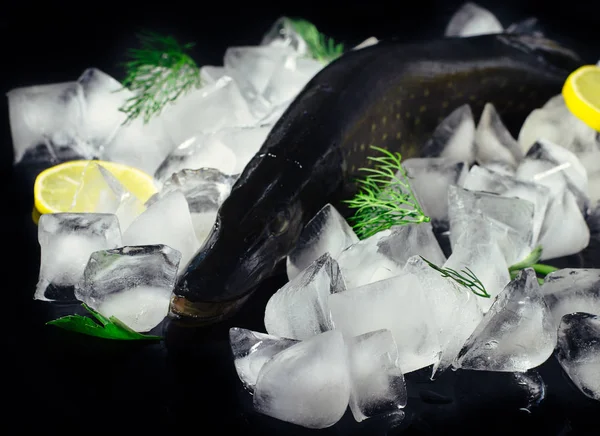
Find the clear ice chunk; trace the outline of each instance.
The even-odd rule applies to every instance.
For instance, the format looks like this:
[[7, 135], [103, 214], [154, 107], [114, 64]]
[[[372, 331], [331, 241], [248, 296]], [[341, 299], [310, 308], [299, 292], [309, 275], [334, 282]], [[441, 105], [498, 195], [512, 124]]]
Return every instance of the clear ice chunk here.
[[570, 313], [583, 312], [594, 314], [600, 316], [600, 269], [582, 269], [566, 268], [552, 272], [545, 277], [541, 290], [553, 316], [556, 328], [557, 328], [563, 316]]
[[187, 201], [184, 194], [180, 191], [174, 191], [167, 194], [152, 204], [134, 220], [123, 234], [123, 245], [129, 246], [140, 245], [150, 245], [163, 244], [181, 252], [180, 271], [184, 269], [200, 247], [199, 243], [196, 237]]
[[502, 33], [504, 29], [502, 25], [498, 20], [493, 13], [475, 3], [470, 2], [466, 2], [457, 10], [450, 20], [446, 28], [445, 33], [445, 37], [463, 37], [487, 34]]
[[127, 89], [118, 81], [104, 72], [96, 68], [87, 68], [77, 80], [82, 87], [86, 106], [86, 113], [85, 136], [88, 141], [100, 150], [112, 139], [118, 129], [127, 120], [127, 115], [118, 109], [123, 107], [128, 99], [133, 97], [133, 93]]
[[76, 297], [106, 317], [114, 316], [136, 332], [147, 332], [154, 328], [167, 316], [170, 298], [177, 277], [178, 267], [181, 256], [178, 251], [164, 245], [151, 245], [149, 246], [128, 246], [107, 250], [96, 251], [90, 257], [84, 272], [82, 285], [76, 288]]
[[380, 330], [361, 335], [347, 340], [351, 384], [350, 409], [356, 421], [360, 422], [371, 417], [397, 412], [406, 406], [407, 400], [406, 384], [401, 370], [397, 363], [398, 357], [397, 346], [392, 335], [389, 330]]
[[27, 150], [42, 144], [46, 144], [50, 147], [63, 147], [75, 149], [77, 153], [90, 160], [97, 155], [97, 150], [84, 142], [85, 110], [85, 102], [83, 88], [77, 81], [17, 88], [7, 92], [9, 111], [9, 118], [14, 154], [14, 163], [19, 162]]
[[396, 276], [343, 292], [329, 295], [329, 303], [334, 329], [342, 332], [347, 339], [384, 328], [391, 331], [398, 348], [398, 364], [404, 374], [434, 364], [438, 358], [440, 347], [437, 327], [435, 324], [430, 303], [420, 288], [421, 284], [417, 276], [402, 272]]
[[449, 115], [437, 126], [429, 140], [424, 144], [422, 154], [431, 157], [441, 157], [451, 161], [473, 163], [475, 156], [475, 124], [471, 107], [467, 104], [457, 108]]
[[200, 80], [202, 84], [207, 85], [213, 85], [220, 79], [225, 76], [225, 67], [220, 66], [203, 65], [205, 66], [200, 67]]
[[348, 406], [350, 393], [350, 382], [347, 350], [342, 333], [336, 331], [329, 331], [294, 345], [278, 353], [263, 366], [259, 373], [254, 393], [253, 403], [256, 410], [261, 413], [283, 421], [290, 422], [305, 427], [315, 429], [327, 428], [335, 424], [344, 414]]
[[587, 313], [579, 312], [565, 315], [562, 319], [558, 331], [558, 344], [556, 354], [557, 359], [568, 376], [584, 395], [596, 400], [600, 401], [600, 316]]
[[302, 57], [290, 56], [281, 64], [275, 70], [263, 92], [263, 97], [273, 106], [281, 105], [294, 99], [304, 87], [325, 65], [323, 62], [307, 57]]
[[515, 169], [522, 159], [524, 154], [520, 146], [510, 133], [503, 123], [498, 113], [495, 108], [491, 103], [486, 103], [475, 132], [476, 157], [476, 161], [481, 164], [485, 164], [499, 161], [508, 165]]
[[516, 278], [512, 280], [498, 296], [471, 336], [465, 343], [457, 359], [457, 366], [463, 369], [510, 372], [523, 372], [539, 366], [551, 356], [556, 345], [556, 331], [553, 325], [552, 316], [541, 294], [535, 271], [530, 268], [520, 271]]
[[286, 261], [287, 275], [290, 281], [314, 261], [325, 253], [329, 253], [332, 258], [336, 259], [344, 249], [358, 242], [359, 239], [342, 215], [338, 212], [336, 208], [330, 204], [326, 204], [305, 226], [294, 248], [289, 254]]
[[402, 165], [409, 180], [410, 185], [425, 214], [431, 218], [434, 227], [447, 229], [448, 225], [448, 187], [451, 185], [461, 185], [467, 173], [468, 168], [466, 162], [457, 162], [449, 161], [444, 158], [411, 158], [403, 161]]
[[387, 230], [383, 231], [352, 245], [341, 252], [337, 260], [346, 284], [347, 289], [351, 289], [393, 276], [401, 271], [410, 257], [414, 255], [420, 255], [437, 264], [443, 264], [446, 259], [434, 234], [430, 223], [421, 223], [393, 227]]
[[282, 351], [299, 342], [292, 339], [283, 338], [249, 330], [244, 328], [232, 327], [229, 332], [229, 339], [232, 352], [234, 359], [234, 365], [239, 378], [246, 388], [250, 391], [254, 390], [259, 373], [262, 368], [273, 356]]
[[373, 36], [366, 39], [365, 40], [354, 47], [353, 50], [359, 50], [363, 48], [369, 47], [377, 44], [380, 41], [375, 37]]
[[329, 295], [345, 291], [345, 285], [337, 263], [329, 254], [325, 253], [271, 296], [265, 308], [264, 323], [267, 332], [272, 335], [294, 339], [303, 340], [332, 329], [328, 300]]
[[434, 364], [432, 374], [432, 379], [438, 374], [444, 371], [453, 364], [463, 344], [476, 328], [482, 318], [483, 314], [477, 302], [478, 297], [469, 289], [460, 286], [450, 279], [444, 277], [437, 271], [433, 269], [419, 256], [413, 256], [408, 261], [404, 271], [417, 277], [421, 286], [420, 292], [424, 293], [432, 311], [432, 321], [436, 324], [441, 348], [439, 355]]
[[[74, 299], [73, 290], [79, 283], [83, 276], [84, 270], [92, 253], [98, 250], [115, 248], [121, 245], [121, 233], [117, 217], [112, 214], [72, 213], [41, 214], [38, 224], [38, 239], [41, 250], [41, 259], [38, 283], [36, 289], [34, 299], [50, 301]], [[68, 287], [69, 291], [64, 290]]]
[[532, 182], [524, 181], [508, 175], [499, 173], [475, 164], [470, 170], [464, 181], [462, 187], [472, 191], [483, 191], [498, 194], [504, 197], [518, 198], [530, 201], [534, 206], [532, 242], [534, 242], [538, 240], [549, 204], [551, 191], [548, 187]]
[[535, 407], [541, 404], [546, 395], [546, 385], [540, 374], [535, 370], [531, 370], [526, 372], [517, 372], [513, 373], [513, 377], [516, 383], [526, 391], [527, 397], [527, 404], [521, 409], [530, 412]]
[[301, 56], [309, 55], [309, 48], [305, 41], [295, 29], [291, 19], [287, 17], [280, 17], [265, 34], [260, 44], [263, 45], [278, 47], [289, 47], [296, 53]]

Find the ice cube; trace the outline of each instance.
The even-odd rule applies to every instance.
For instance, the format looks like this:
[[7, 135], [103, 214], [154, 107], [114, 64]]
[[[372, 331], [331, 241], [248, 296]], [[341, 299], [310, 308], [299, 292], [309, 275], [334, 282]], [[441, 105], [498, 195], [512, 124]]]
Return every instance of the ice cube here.
[[287, 17], [280, 17], [272, 26], [264, 36], [260, 44], [263, 45], [278, 47], [289, 47], [296, 53], [301, 56], [305, 56], [309, 53], [309, 49], [305, 41], [296, 30], [293, 24], [293, 21]]
[[545, 278], [541, 290], [554, 318], [556, 329], [564, 315], [577, 312], [583, 312], [600, 315], [600, 269], [579, 269], [565, 268], [548, 274]]
[[380, 41], [375, 37], [373, 36], [366, 39], [362, 42], [354, 47], [353, 50], [359, 50], [363, 48], [369, 47], [377, 44]]
[[421, 287], [420, 292], [424, 293], [432, 312], [432, 322], [436, 325], [441, 347], [441, 351], [433, 367], [432, 378], [437, 374], [441, 373], [452, 365], [465, 341], [469, 337], [481, 320], [483, 315], [477, 301], [478, 297], [467, 288], [460, 286], [452, 280], [443, 276], [429, 265], [420, 256], [413, 256], [407, 262], [404, 271], [418, 277]]
[[273, 106], [279, 105], [290, 101], [295, 98], [304, 87], [325, 65], [324, 63], [314, 59], [306, 57], [298, 57], [290, 56], [276, 68], [262, 94], [265, 99]]
[[488, 10], [475, 3], [467, 2], [462, 5], [454, 14], [448, 24], [445, 31], [445, 36], [450, 37], [463, 37], [487, 34], [502, 33], [504, 29], [502, 25], [494, 15]]
[[123, 245], [148, 245], [163, 244], [181, 252], [180, 271], [182, 271], [200, 247], [194, 231], [189, 209], [185, 196], [181, 191], [174, 191], [167, 194], [151, 205], [133, 221], [123, 234]]
[[215, 66], [205, 65], [200, 68], [200, 80], [203, 85], [213, 85], [220, 79], [225, 76], [225, 71], [224, 67], [220, 66]]
[[295, 340], [274, 336], [237, 327], [232, 327], [229, 331], [229, 339], [237, 375], [248, 390], [253, 391], [260, 371], [267, 361], [280, 352], [299, 342]]
[[514, 176], [516, 171], [509, 165], [505, 163], [497, 161], [493, 161], [488, 163], [479, 165], [482, 167], [495, 172], [505, 175]]
[[544, 139], [561, 146], [575, 153], [597, 150], [598, 144], [595, 131], [574, 115], [566, 106], [562, 94], [558, 94], [550, 99], [542, 108], [532, 111], [523, 124], [520, 131], [518, 141], [523, 151], [526, 152], [540, 139]]
[[85, 133], [86, 139], [100, 150], [112, 139], [120, 125], [124, 123], [127, 118], [126, 114], [120, 110], [134, 94], [123, 86], [120, 82], [97, 68], [87, 68], [77, 81], [82, 86], [86, 107], [86, 118]]
[[563, 369], [582, 393], [591, 398], [600, 401], [600, 316], [579, 312], [565, 315], [560, 323], [558, 333], [558, 343], [556, 357]]
[[114, 248], [121, 245], [121, 233], [117, 217], [111, 214], [75, 213], [57, 213], [55, 214], [43, 214], [40, 218], [38, 224], [38, 239], [41, 250], [41, 259], [39, 277], [34, 298], [47, 301], [64, 300], [74, 300], [73, 289], [80, 281], [91, 254], [98, 250]]
[[311, 263], [323, 254], [328, 253], [335, 260], [344, 249], [359, 241], [357, 236], [341, 214], [330, 204], [326, 204], [305, 226], [294, 248], [287, 257], [287, 275], [290, 280], [294, 278]]
[[97, 150], [84, 142], [85, 110], [84, 92], [80, 84], [76, 82], [66, 82], [53, 84], [25, 87], [13, 89], [7, 93], [9, 109], [9, 117], [13, 146], [15, 164], [21, 160], [27, 150], [40, 144], [49, 144], [48, 147], [65, 147], [72, 148], [87, 159], [91, 159], [97, 155]]
[[244, 128], [232, 127], [213, 132], [198, 134], [185, 141], [170, 153], [157, 170], [155, 176], [158, 180], [165, 180], [174, 173], [183, 169], [215, 168], [227, 174], [240, 174], [247, 164], [260, 148], [264, 142], [272, 126], [259, 126]]
[[[588, 179], [588, 194], [590, 201], [590, 209], [597, 205], [600, 199], [600, 151], [592, 151], [590, 152], [585, 152], [577, 153], [576, 156], [585, 168]], [[600, 133], [598, 136], [598, 147], [600, 150]]]
[[527, 398], [528, 402], [526, 406], [520, 410], [531, 411], [532, 408], [539, 405], [544, 400], [546, 392], [546, 385], [540, 374], [535, 370], [531, 370], [526, 372], [516, 372], [512, 374], [516, 383], [524, 389], [527, 393]]
[[86, 212], [115, 214], [118, 218], [121, 231], [124, 232], [135, 218], [146, 209], [143, 203], [131, 192], [124, 187], [104, 166], [92, 161], [85, 166], [69, 212]]
[[515, 168], [523, 157], [523, 152], [517, 141], [513, 137], [503, 123], [495, 108], [491, 103], [486, 103], [475, 132], [476, 157], [477, 163], [484, 164], [500, 161]]
[[338, 263], [326, 252], [270, 297], [265, 309], [264, 322], [267, 332], [272, 335], [294, 339], [303, 340], [332, 329], [328, 300], [328, 295], [345, 291], [345, 285], [340, 273]]
[[587, 171], [575, 154], [560, 146], [545, 140], [539, 140], [529, 150], [526, 156], [517, 169], [515, 176], [523, 180], [528, 180], [548, 186], [554, 196], [561, 192], [565, 185], [575, 195], [579, 206], [582, 212], [586, 213], [589, 206]]
[[332, 426], [342, 417], [348, 406], [350, 391], [350, 384], [347, 351], [342, 334], [336, 331], [329, 331], [294, 345], [278, 353], [263, 366], [259, 373], [254, 393], [253, 403], [256, 410], [263, 414], [308, 428], [318, 429]]
[[447, 231], [448, 223], [448, 187], [451, 185], [461, 185], [467, 172], [467, 166], [466, 162], [457, 162], [449, 161], [444, 158], [411, 158], [403, 161], [402, 165], [405, 170], [412, 189], [422, 208], [426, 215], [430, 217], [435, 228], [443, 228]]
[[421, 289], [421, 285], [417, 276], [402, 271], [399, 275], [340, 293], [330, 294], [329, 305], [334, 328], [342, 332], [348, 338], [383, 329], [390, 330], [398, 347], [398, 364], [405, 374], [427, 366], [436, 362], [440, 349], [437, 327], [432, 320], [432, 309]]
[[423, 147], [422, 154], [431, 157], [441, 157], [451, 161], [473, 163], [475, 155], [474, 136], [475, 138], [475, 124], [470, 106], [466, 104], [457, 108], [438, 125], [430, 138]]
[[512, 372], [523, 372], [541, 365], [551, 356], [556, 344], [556, 331], [553, 325], [552, 316], [541, 294], [535, 271], [530, 268], [520, 271], [517, 277], [510, 282], [498, 296], [481, 322], [464, 345], [457, 359], [457, 366], [463, 369]]
[[157, 326], [167, 315], [171, 295], [176, 279], [181, 256], [178, 251], [165, 245], [151, 245], [147, 246], [128, 246], [107, 250], [96, 251], [90, 257], [84, 272], [82, 285], [76, 288], [76, 297], [106, 317], [114, 316], [135, 331], [146, 332]]
[[350, 246], [340, 253], [338, 260], [347, 288], [350, 289], [370, 283], [378, 280], [376, 273], [380, 273], [384, 270], [389, 270], [389, 274], [381, 279], [391, 276], [401, 271], [409, 257], [416, 255], [421, 255], [435, 263], [443, 263], [446, 259], [434, 234], [430, 223], [421, 223], [396, 226], [376, 234]]
[[534, 242], [538, 240], [548, 207], [550, 199], [550, 189], [537, 183], [520, 180], [514, 177], [496, 172], [482, 167], [478, 165], [474, 165], [470, 170], [464, 181], [462, 187], [472, 191], [484, 191], [497, 194], [506, 197], [518, 198], [530, 201], [534, 206], [532, 242]]
[[507, 33], [523, 34], [532, 35], [538, 37], [543, 37], [543, 31], [539, 27], [539, 21], [536, 17], [531, 17], [526, 19], [512, 23], [512, 24], [505, 29]]
[[248, 104], [244, 99], [236, 82], [230, 77], [226, 75], [217, 80], [214, 84], [208, 84], [198, 89], [193, 90], [177, 99], [175, 103], [166, 107], [160, 117], [163, 121], [172, 143], [176, 146], [198, 134], [210, 132], [215, 132], [227, 127], [255, 126], [257, 120], [250, 112]]
[[465, 232], [456, 242], [451, 255], [443, 266], [445, 268], [450, 268], [460, 272], [469, 270], [478, 278], [491, 298], [479, 297], [475, 300], [484, 313], [489, 309], [495, 296], [499, 294], [510, 281], [508, 265], [497, 241], [489, 230], [481, 227], [473, 227], [469, 232]]
[[389, 329], [371, 332], [347, 340], [348, 347], [351, 385], [351, 392], [349, 404], [352, 413], [356, 421], [360, 422], [373, 416], [394, 413], [405, 407], [407, 402], [407, 395], [404, 377], [397, 362], [398, 356], [397, 346]]
[[548, 207], [538, 242], [543, 248], [541, 260], [557, 258], [577, 253], [587, 247], [590, 241], [590, 232], [585, 220], [581, 213], [574, 195], [570, 190], [563, 188], [562, 194], [552, 198]]

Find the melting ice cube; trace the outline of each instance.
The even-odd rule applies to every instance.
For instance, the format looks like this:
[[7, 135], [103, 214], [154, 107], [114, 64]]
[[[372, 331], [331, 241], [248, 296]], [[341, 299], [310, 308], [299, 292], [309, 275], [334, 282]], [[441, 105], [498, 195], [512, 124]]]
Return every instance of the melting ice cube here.
[[553, 325], [550, 312], [540, 292], [534, 269], [529, 268], [521, 271], [517, 277], [511, 281], [497, 298], [471, 336], [464, 345], [457, 360], [457, 366], [463, 369], [512, 372], [523, 372], [541, 365], [551, 356], [556, 344], [556, 331]]
[[329, 253], [332, 258], [336, 259], [344, 249], [359, 241], [359, 239], [341, 214], [330, 204], [326, 204], [305, 226], [295, 247], [290, 253], [287, 258], [287, 275], [290, 280], [295, 277], [312, 262], [325, 253]]
[[420, 255], [437, 264], [443, 263], [446, 259], [434, 234], [430, 223], [420, 223], [393, 227], [385, 231], [380, 232], [345, 249], [338, 257], [338, 262], [348, 290], [357, 287], [393, 276], [400, 272], [409, 258], [414, 255]]
[[308, 47], [305, 41], [296, 30], [291, 20], [286, 17], [280, 17], [272, 26], [264, 36], [260, 44], [277, 47], [290, 47], [296, 54], [303, 56], [308, 54]]
[[298, 341], [257, 332], [241, 328], [234, 327], [229, 330], [229, 339], [234, 359], [234, 363], [238, 376], [246, 388], [253, 392], [260, 371], [265, 364], [274, 356], [278, 353], [299, 342]]
[[390, 330], [398, 347], [398, 361], [403, 373], [408, 373], [435, 363], [440, 351], [437, 327], [433, 321], [432, 309], [423, 292], [418, 277], [408, 273], [401, 273], [400, 275], [343, 292], [329, 295], [329, 304], [333, 324], [336, 330], [343, 332], [346, 337], [353, 337], [377, 330], [386, 329]]
[[397, 346], [389, 329], [371, 332], [352, 338], [347, 341], [348, 346], [351, 382], [350, 408], [356, 421], [362, 421], [373, 416], [397, 412], [407, 404], [407, 395], [404, 377], [397, 362], [398, 356]]
[[111, 214], [75, 213], [59, 213], [55, 214], [43, 214], [40, 218], [38, 224], [38, 239], [41, 249], [41, 260], [39, 278], [35, 294], [35, 299], [50, 301], [59, 300], [74, 300], [73, 289], [80, 281], [89, 258], [92, 253], [98, 250], [114, 248], [121, 245], [121, 233], [117, 217]]
[[342, 334], [337, 331], [329, 331], [294, 345], [278, 353], [263, 366], [259, 373], [255, 388], [253, 401], [255, 409], [259, 412], [272, 417], [309, 428], [318, 429], [332, 426], [342, 417], [348, 406], [350, 391], [350, 382], [347, 351]]
[[446, 27], [445, 36], [450, 37], [463, 37], [487, 34], [502, 33], [504, 28], [495, 16], [488, 10], [472, 2], [466, 2], [454, 14]]
[[268, 333], [277, 336], [301, 340], [307, 339], [320, 333], [332, 329], [328, 301], [328, 295], [345, 291], [345, 285], [340, 273], [337, 262], [327, 253], [325, 253], [294, 278], [277, 291], [269, 300], [265, 309], [264, 324]]
[[475, 131], [475, 124], [472, 111], [469, 105], [464, 105], [457, 108], [440, 123], [434, 131], [430, 139], [423, 147], [422, 154], [432, 157], [440, 157], [459, 162], [473, 163], [475, 155], [475, 147], [474, 143]]
[[495, 108], [491, 103], [486, 103], [475, 132], [476, 156], [477, 163], [483, 164], [500, 161], [514, 168], [523, 157], [523, 152], [518, 143], [512, 136], [503, 123]]
[[600, 316], [580, 312], [565, 315], [560, 322], [558, 333], [558, 345], [556, 355], [557, 359], [574, 384], [587, 396], [600, 401]]
[[146, 332], [157, 326], [167, 315], [171, 293], [175, 284], [181, 254], [177, 251], [165, 245], [153, 245], [149, 246], [127, 246], [114, 249], [93, 252], [85, 269], [82, 285], [76, 289], [76, 297], [106, 317], [114, 316], [134, 330], [140, 332]]
[[291, 101], [304, 87], [325, 65], [324, 63], [311, 58], [290, 56], [281, 64], [275, 70], [263, 92], [263, 96], [270, 104], [275, 106]]
[[167, 194], [151, 205], [133, 221], [123, 234], [123, 245], [150, 245], [163, 244], [181, 252], [180, 272], [182, 271], [200, 247], [195, 234], [189, 208], [184, 194], [180, 191], [174, 191]]

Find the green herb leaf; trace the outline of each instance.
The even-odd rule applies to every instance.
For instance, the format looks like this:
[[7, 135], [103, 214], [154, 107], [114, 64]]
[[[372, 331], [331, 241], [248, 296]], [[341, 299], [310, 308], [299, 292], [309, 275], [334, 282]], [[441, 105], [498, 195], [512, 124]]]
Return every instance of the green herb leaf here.
[[128, 115], [125, 124], [141, 115], [146, 123], [154, 116], [160, 113], [167, 104], [173, 102], [193, 88], [200, 86], [200, 71], [193, 59], [186, 53], [194, 44], [192, 43], [181, 45], [171, 36], [163, 36], [150, 32], [139, 34], [141, 49], [131, 49], [129, 53], [131, 60], [124, 64], [127, 72], [123, 85], [131, 90], [136, 95], [128, 100], [120, 110]]
[[354, 198], [345, 201], [351, 208], [356, 209], [355, 215], [347, 219], [359, 238], [363, 239], [373, 235], [380, 231], [385, 230], [393, 226], [429, 222], [430, 218], [426, 216], [414, 195], [407, 178], [406, 173], [401, 164], [401, 153], [393, 153], [379, 147], [371, 146], [373, 150], [380, 152], [383, 156], [367, 158], [376, 163], [375, 168], [362, 168], [358, 170], [368, 173], [367, 178], [357, 180], [359, 191]]
[[83, 334], [106, 339], [119, 340], [162, 340], [161, 336], [146, 335], [136, 332], [127, 326], [121, 321], [113, 316], [108, 319], [85, 304], [83, 306], [94, 318], [87, 317], [79, 315], [69, 315], [45, 323], [51, 325], [67, 330]]
[[531, 266], [539, 261], [541, 257], [543, 251], [542, 246], [536, 246], [533, 250], [526, 258], [519, 262], [509, 267], [509, 272], [518, 271], [527, 268], [531, 267]]
[[449, 268], [442, 268], [434, 264], [421, 256], [420, 256], [429, 266], [442, 274], [442, 277], [450, 278], [460, 285], [469, 289], [476, 295], [485, 298], [490, 298], [491, 296], [486, 290], [482, 283], [472, 271], [468, 268], [463, 269], [460, 273], [453, 269]]
[[336, 44], [334, 40], [319, 32], [315, 25], [303, 19], [290, 19], [292, 26], [297, 33], [303, 38], [307, 45], [313, 58], [325, 63], [332, 61], [343, 54], [344, 48], [343, 44]]

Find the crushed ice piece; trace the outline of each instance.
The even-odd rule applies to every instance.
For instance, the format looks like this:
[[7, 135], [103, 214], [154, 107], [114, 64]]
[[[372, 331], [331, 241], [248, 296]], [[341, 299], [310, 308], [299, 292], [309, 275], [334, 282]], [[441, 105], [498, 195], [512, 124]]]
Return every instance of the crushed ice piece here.
[[475, 124], [471, 107], [467, 104], [457, 108], [438, 125], [430, 138], [423, 147], [422, 154], [431, 157], [441, 157], [451, 161], [466, 162], [470, 165], [474, 162], [475, 154]]
[[318, 72], [324, 68], [325, 64], [318, 60], [307, 57], [290, 56], [281, 64], [276, 68], [262, 94], [265, 100], [272, 106], [281, 105], [292, 101], [305, 86]]
[[556, 334], [550, 312], [541, 294], [535, 271], [530, 268], [520, 271], [517, 277], [510, 282], [498, 296], [473, 333], [465, 343], [457, 359], [457, 366], [463, 369], [511, 372], [523, 372], [541, 365], [551, 356], [556, 344]]
[[280, 17], [265, 34], [261, 42], [262, 45], [277, 47], [289, 47], [296, 53], [301, 56], [309, 55], [309, 49], [305, 41], [295, 29], [291, 20], [287, 17]]
[[196, 237], [187, 201], [184, 195], [181, 191], [176, 190], [167, 194], [152, 204], [134, 220], [123, 234], [123, 246], [165, 244], [181, 253], [180, 269], [181, 273], [200, 247], [199, 243]]
[[593, 399], [600, 401], [600, 316], [582, 312], [566, 314], [561, 320], [558, 331], [558, 344], [556, 352], [557, 359], [564, 370], [572, 381], [583, 394]]
[[387, 230], [383, 231], [352, 245], [341, 252], [337, 260], [348, 289], [350, 289], [390, 277], [400, 272], [409, 258], [414, 255], [420, 255], [437, 264], [442, 264], [446, 259], [434, 234], [430, 223], [421, 223], [393, 227]]
[[398, 357], [397, 347], [390, 330], [380, 330], [361, 335], [347, 340], [351, 383], [350, 408], [355, 420], [359, 422], [371, 417], [396, 412], [405, 407], [407, 402], [407, 394], [405, 381], [401, 370], [397, 363]]
[[375, 37], [373, 36], [366, 39], [365, 40], [354, 47], [353, 50], [359, 50], [363, 48], [369, 47], [377, 44], [380, 41]]
[[329, 296], [329, 306], [334, 327], [348, 338], [383, 329], [390, 330], [398, 347], [398, 363], [403, 373], [408, 373], [435, 363], [440, 351], [438, 332], [432, 313], [431, 305], [420, 288], [421, 284], [418, 277], [401, 271], [399, 275]]
[[499, 161], [508, 165], [513, 168], [516, 168], [518, 163], [523, 159], [523, 152], [518, 143], [512, 136], [503, 123], [499, 115], [494, 106], [490, 103], [486, 103], [475, 132], [476, 157], [476, 161], [481, 164], [491, 163]]
[[530, 413], [533, 408], [540, 405], [544, 399], [546, 394], [546, 385], [540, 374], [535, 370], [530, 370], [526, 372], [518, 372], [512, 373], [515, 382], [525, 390], [527, 394], [527, 404], [521, 409]]
[[272, 335], [294, 339], [303, 340], [332, 329], [328, 300], [329, 295], [345, 291], [345, 285], [337, 262], [326, 252], [271, 296], [265, 308], [264, 322], [267, 332]]
[[498, 20], [493, 13], [475, 3], [469, 2], [465, 2], [454, 14], [447, 25], [444, 36], [449, 37], [463, 37], [480, 35], [485, 34], [503, 33], [504, 29], [502, 25]]
[[254, 392], [253, 404], [257, 411], [268, 416], [305, 427], [315, 429], [327, 428], [335, 424], [344, 414], [348, 406], [350, 394], [350, 382], [347, 350], [342, 333], [335, 331], [329, 331], [293, 345], [277, 354], [264, 365], [259, 373]]
[[275, 336], [253, 331], [244, 328], [232, 327], [229, 332], [229, 339], [234, 361], [235, 368], [239, 378], [248, 390], [253, 391], [260, 371], [267, 361], [280, 352], [299, 342], [300, 341]]
[[305, 226], [294, 248], [287, 257], [286, 263], [287, 275], [289, 280], [294, 278], [314, 261], [325, 253], [329, 253], [332, 258], [336, 259], [344, 249], [360, 241], [355, 233], [342, 215], [338, 212], [336, 208], [330, 204], [326, 204]]
[[108, 318], [114, 316], [136, 332], [147, 332], [154, 328], [167, 316], [171, 294], [176, 280], [179, 263], [181, 256], [178, 251], [164, 245], [152, 245], [148, 246], [128, 246], [107, 250], [96, 251], [90, 257], [84, 272], [82, 285], [76, 288], [76, 295], [78, 299]]
[[98, 250], [114, 248], [122, 245], [121, 234], [117, 217], [112, 214], [72, 213], [41, 214], [38, 224], [38, 239], [41, 249], [41, 258], [39, 278], [34, 297], [35, 299], [48, 301], [65, 300], [74, 300], [74, 287], [78, 285], [83, 275], [84, 270], [92, 253]]

